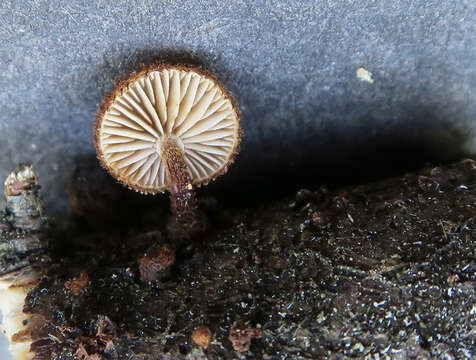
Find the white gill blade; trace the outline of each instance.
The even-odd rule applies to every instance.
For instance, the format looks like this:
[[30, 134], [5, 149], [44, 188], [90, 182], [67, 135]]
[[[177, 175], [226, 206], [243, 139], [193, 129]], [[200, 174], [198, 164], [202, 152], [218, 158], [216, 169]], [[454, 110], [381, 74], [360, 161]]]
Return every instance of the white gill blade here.
[[227, 154], [229, 153], [225, 151], [219, 147], [205, 145], [197, 143], [192, 143], [190, 144], [186, 144], [185, 147], [188, 151], [188, 149], [195, 150], [199, 152], [207, 152], [207, 153], [225, 156], [229, 155]]
[[193, 105], [195, 105], [201, 100], [203, 96], [206, 92], [209, 84], [209, 81], [205, 79], [201, 79], [197, 92]]
[[160, 73], [155, 73], [154, 75], [153, 82], [153, 86], [155, 95], [156, 109], [162, 124], [163, 126], [166, 122], [167, 118], [166, 105], [166, 101], [160, 76]]
[[222, 129], [218, 130], [212, 130], [204, 132], [201, 133], [194, 136], [186, 137], [184, 137], [182, 141], [186, 142], [185, 140], [189, 138], [196, 140], [193, 142], [203, 142], [224, 138], [230, 135], [231, 132], [230, 129]]
[[169, 93], [169, 76], [170, 78], [169, 71], [167, 70], [163, 70], [160, 74], [162, 85], [162, 86], [164, 93], [166, 103], [168, 101]]
[[154, 161], [156, 161], [158, 157], [158, 154], [153, 154], [155, 155], [150, 156], [147, 161], [143, 164], [136, 178], [135, 177], [135, 181], [140, 181], [147, 172], [151, 167], [153, 165]]
[[118, 103], [112, 105], [126, 117], [132, 120], [139, 125], [145, 130], [152, 135], [156, 137], [158, 136], [157, 131], [152, 128], [142, 117], [143, 116], [139, 116], [131, 111], [130, 111]]
[[200, 82], [200, 77], [196, 74], [190, 82], [189, 86], [185, 95], [180, 105], [180, 109], [176, 121], [175, 126], [176, 128], [181, 125], [189, 113], [193, 105], [194, 100], [197, 92], [198, 86]]
[[149, 156], [155, 152], [155, 149], [145, 149], [143, 150], [135, 151], [132, 155], [127, 158], [117, 161], [117, 163], [116, 167], [119, 169], [140, 161]]
[[216, 130], [223, 129], [227, 128], [228, 130], [233, 129], [235, 125], [235, 121], [226, 119], [213, 126], [210, 130]]
[[183, 133], [182, 135], [184, 138], [193, 136], [203, 132], [208, 129], [214, 128], [213, 127], [231, 114], [229, 111], [222, 111], [211, 115], [208, 117], [201, 120], [196, 124], [188, 130]]
[[118, 128], [103, 127], [103, 132], [107, 134], [114, 135], [116, 135], [124, 137], [128, 137], [133, 139], [142, 140], [153, 142], [157, 139], [153, 136], [144, 132], [134, 130], [125, 128], [124, 127]]
[[202, 143], [205, 145], [213, 146], [217, 146], [225, 148], [231, 148], [233, 145], [233, 140], [231, 136], [229, 138], [225, 139], [220, 139], [212, 140], [204, 142]]
[[218, 91], [216, 96], [220, 96], [220, 99], [216, 101], [212, 102], [209, 108], [205, 113], [203, 116], [204, 118], [208, 117], [212, 114], [218, 111], [222, 111], [222, 109], [220, 109], [223, 105], [224, 104], [228, 102], [228, 100], [226, 99], [221, 99], [221, 95]]
[[175, 120], [178, 114], [180, 102], [180, 82], [179, 73], [175, 69], [172, 73], [172, 77], [171, 82], [169, 95], [167, 103], [167, 121], [166, 126], [167, 134], [170, 134], [174, 126]]
[[153, 186], [158, 175], [159, 168], [161, 161], [161, 160], [159, 157], [153, 164], [151, 171], [151, 175], [149, 180], [148, 182], [149, 186]]
[[217, 89], [214, 89], [209, 92], [203, 96], [202, 100], [195, 105], [191, 110], [189, 114], [182, 124], [178, 130], [177, 128], [177, 135], [181, 135], [185, 132], [197, 122], [200, 120], [207, 109]]
[[154, 107], [149, 98], [142, 88], [139, 86], [137, 86], [137, 91], [142, 103], [145, 107], [150, 116], [151, 117], [156, 129], [157, 129], [160, 134], [161, 135], [165, 134], [164, 133], [161, 122]]
[[191, 79], [192, 73], [193, 72], [189, 72], [185, 74], [184, 75], [182, 79], [181, 77], [180, 83], [181, 81], [180, 96], [180, 101], [181, 103], [185, 95]]
[[195, 156], [191, 155], [187, 156], [185, 161], [192, 165], [198, 174], [197, 179], [200, 180], [206, 177], [210, 174], [209, 173], [201, 163], [201, 160]]
[[166, 185], [166, 167], [164, 162], [162, 161], [161, 161], [159, 169], [159, 174], [158, 181], [160, 181], [159, 185], [160, 184], [163, 185]]
[[[225, 156], [223, 155], [212, 154], [205, 152], [201, 152], [197, 154], [199, 155], [199, 156], [205, 159], [211, 163], [213, 163], [218, 167], [223, 165], [225, 161]], [[188, 151], [194, 152], [194, 150], [190, 150]]]
[[111, 155], [107, 155], [105, 156], [108, 160], [109, 162], [113, 163], [121, 160], [133, 154], [134, 153], [132, 150], [131, 152], [127, 152], [115, 153]]
[[124, 137], [111, 135], [108, 135], [101, 139], [101, 143], [104, 145], [117, 144], [130, 142], [134, 141], [134, 140], [128, 137]]
[[111, 145], [109, 145], [104, 149], [104, 153], [108, 154], [110, 153], [114, 153], [128, 151], [133, 151], [140, 150], [148, 148], [152, 148], [154, 144], [150, 142], [144, 141], [132, 141], [134, 142], [123, 143]]
[[124, 175], [128, 177], [129, 177], [142, 167], [144, 163], [148, 160], [148, 157], [144, 157], [146, 158], [141, 159], [136, 162], [135, 162], [130, 166], [125, 168], [123, 174]]
[[189, 159], [186, 155], [185, 160], [186, 164], [191, 174], [193, 180], [194, 179], [200, 179], [202, 176], [193, 163], [191, 159]]
[[[194, 160], [196, 165], [202, 168], [204, 172], [208, 175], [213, 172], [214, 172], [214, 169], [209, 162], [204, 159], [201, 157], [200, 157], [198, 153], [191, 151], [187, 153], [191, 156], [189, 157]], [[206, 167], [209, 170], [205, 170]]]
[[[122, 96], [134, 109], [141, 117], [142, 119], [150, 125], [152, 124], [152, 121], [149, 115], [145, 112], [140, 98], [137, 93], [137, 87], [142, 87], [138, 84], [137, 83], [135, 87], [130, 87], [128, 92], [125, 92]], [[135, 99], [131, 96], [134, 95]]]
[[155, 106], [155, 98], [154, 91], [152, 85], [151, 78], [148, 76], [149, 77], [145, 78], [145, 83], [144, 90], [146, 94], [153, 106]]
[[110, 122], [128, 127], [135, 130], [141, 130], [142, 128], [133, 121], [127, 117], [123, 115], [114, 115], [110, 113], [106, 113], [104, 117], [104, 118], [108, 123], [109, 124]]

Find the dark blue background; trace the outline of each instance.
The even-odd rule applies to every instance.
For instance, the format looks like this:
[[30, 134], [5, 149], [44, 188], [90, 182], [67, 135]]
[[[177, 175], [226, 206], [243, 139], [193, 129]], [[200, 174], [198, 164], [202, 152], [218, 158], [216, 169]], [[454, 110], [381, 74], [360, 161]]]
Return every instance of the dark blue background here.
[[[476, 2], [472, 0], [352, 1], [177, 1], [118, 0], [98, 1], [71, 0], [67, 1], [2, 0], [0, 10], [0, 174], [2, 180], [20, 161], [33, 161], [44, 186], [48, 208], [57, 213], [65, 209], [66, 184], [76, 156], [92, 155], [91, 129], [98, 104], [116, 80], [142, 63], [158, 56], [181, 57], [203, 64], [218, 75], [235, 95], [242, 111], [242, 122], [245, 132], [240, 155], [228, 174], [209, 189], [258, 189], [264, 185], [286, 186], [283, 180], [299, 183], [321, 178], [327, 181], [397, 168], [426, 159], [444, 159], [473, 151], [476, 113]], [[361, 66], [373, 74], [374, 84], [358, 80], [356, 70]]]

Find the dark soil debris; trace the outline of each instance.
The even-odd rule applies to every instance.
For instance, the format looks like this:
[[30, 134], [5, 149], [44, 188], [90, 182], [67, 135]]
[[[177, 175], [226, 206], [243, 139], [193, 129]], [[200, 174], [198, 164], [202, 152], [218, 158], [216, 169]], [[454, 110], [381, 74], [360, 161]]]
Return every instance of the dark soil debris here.
[[81, 272], [78, 278], [73, 279], [65, 282], [65, 288], [71, 290], [75, 296], [79, 296], [81, 292], [81, 290], [85, 288], [87, 286], [88, 282], [88, 277], [86, 273], [85, 272]]
[[254, 328], [239, 326], [234, 325], [231, 330], [228, 338], [231, 343], [233, 348], [239, 355], [243, 355], [249, 351], [251, 344], [251, 340], [257, 338], [262, 338], [262, 330], [259, 328]]
[[[164, 214], [163, 208], [145, 208], [136, 216], [149, 218], [148, 227], [135, 220], [118, 222], [118, 227], [101, 231], [96, 223], [90, 227], [95, 232], [67, 231], [60, 232], [51, 251], [54, 264], [40, 283], [28, 296], [25, 311], [41, 315], [49, 321], [51, 336], [34, 344], [39, 354], [48, 352], [53, 360], [92, 359], [265, 359], [422, 358], [469, 359], [475, 357], [476, 329], [476, 247], [476, 163], [470, 159], [455, 164], [426, 168], [418, 172], [367, 184], [336, 189], [321, 188], [299, 190], [295, 197], [242, 209], [204, 209], [210, 216], [208, 230], [190, 243], [178, 245], [169, 275], [154, 282], [142, 282], [149, 277], [137, 262], [152, 245], [167, 243], [165, 216], [155, 218], [149, 214]], [[199, 347], [191, 340], [193, 330], [206, 323], [214, 338], [207, 346]], [[83, 271], [88, 273], [88, 284], [77, 297], [63, 285]], [[114, 211], [116, 204], [99, 204], [96, 209]], [[92, 193], [83, 181], [80, 191]], [[87, 214], [87, 204], [81, 203], [82, 215]], [[148, 252], [147, 259], [156, 258]]]
[[209, 328], [205, 326], [199, 326], [198, 328], [194, 330], [192, 334], [192, 338], [193, 342], [200, 346], [201, 346], [205, 349], [207, 349], [209, 344], [211, 340], [212, 334]]
[[169, 273], [170, 267], [172, 266], [175, 259], [175, 253], [173, 249], [167, 244], [154, 244], [147, 252], [145, 255], [138, 260], [140, 274], [142, 280], [146, 282], [150, 281], [154, 281], [165, 278]]

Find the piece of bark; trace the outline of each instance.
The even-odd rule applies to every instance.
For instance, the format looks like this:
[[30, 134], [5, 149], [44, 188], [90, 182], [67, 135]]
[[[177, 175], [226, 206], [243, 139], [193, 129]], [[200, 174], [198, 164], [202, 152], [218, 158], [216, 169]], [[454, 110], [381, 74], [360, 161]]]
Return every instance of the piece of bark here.
[[41, 226], [45, 224], [39, 192], [40, 187], [35, 173], [30, 165], [21, 165], [19, 171], [11, 173], [4, 182], [5, 192], [7, 218], [13, 227], [24, 230], [33, 231], [39, 230]]
[[40, 316], [32, 314], [24, 314], [23, 309], [25, 299], [28, 293], [38, 282], [50, 260], [47, 253], [48, 245], [48, 224], [42, 212], [42, 208], [37, 177], [30, 165], [22, 165], [18, 171], [10, 174], [5, 182], [6, 209], [2, 216], [2, 225], [0, 229], [0, 310], [3, 315], [3, 324], [4, 332], [10, 342], [9, 348], [14, 359], [22, 360], [34, 356], [29, 349], [35, 339], [47, 334], [43, 330], [45, 323]]

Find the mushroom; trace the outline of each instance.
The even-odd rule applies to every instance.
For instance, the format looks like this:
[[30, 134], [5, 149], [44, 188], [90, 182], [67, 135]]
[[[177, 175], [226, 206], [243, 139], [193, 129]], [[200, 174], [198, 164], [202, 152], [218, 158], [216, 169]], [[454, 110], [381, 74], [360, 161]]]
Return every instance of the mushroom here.
[[239, 122], [239, 111], [233, 98], [225, 88], [214, 76], [200, 68], [160, 63], [146, 66], [134, 73], [128, 78], [118, 83], [110, 95], [106, 96], [98, 112], [94, 136], [97, 155], [102, 165], [121, 183], [131, 189], [147, 194], [169, 191], [172, 211], [179, 225], [191, 228], [196, 225], [196, 201], [192, 191], [194, 186], [204, 185], [224, 173], [236, 154], [241, 134]]

